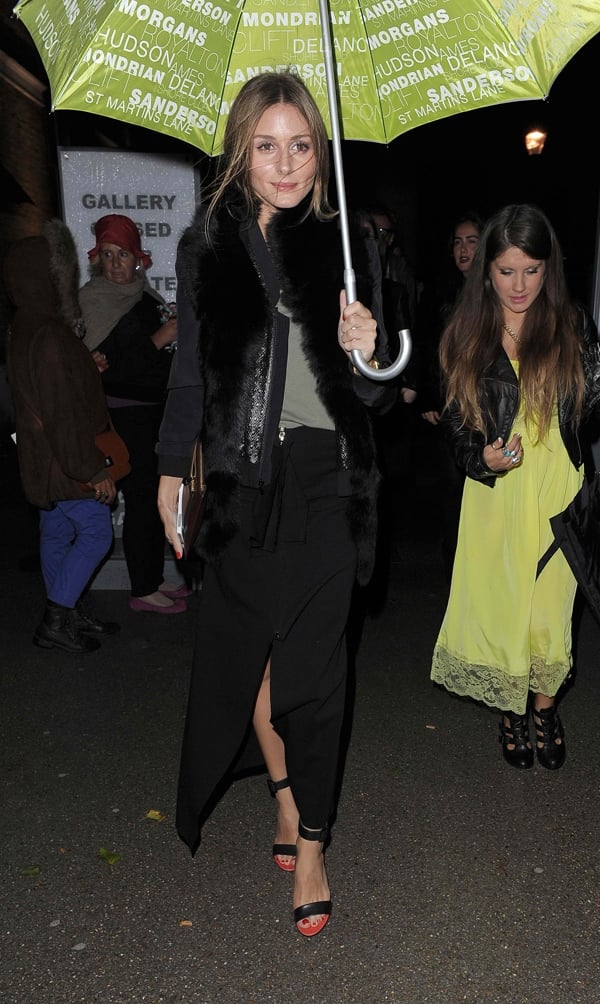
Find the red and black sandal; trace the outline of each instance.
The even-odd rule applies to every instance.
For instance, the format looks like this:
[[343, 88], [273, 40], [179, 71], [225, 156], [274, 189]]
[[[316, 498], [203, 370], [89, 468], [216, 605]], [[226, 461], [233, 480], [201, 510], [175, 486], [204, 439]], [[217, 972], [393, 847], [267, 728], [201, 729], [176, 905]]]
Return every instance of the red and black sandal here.
[[[275, 864], [283, 871], [290, 873], [295, 871], [296, 855], [297, 849], [295, 844], [274, 843], [272, 849], [272, 853]], [[272, 797], [276, 797], [277, 792], [282, 789], [290, 787], [289, 779], [287, 777], [277, 781], [273, 781], [267, 777], [267, 784]], [[284, 858], [294, 858], [289, 861], [282, 860]]]
[[[306, 937], [311, 937], [320, 933], [329, 921], [332, 911], [332, 900], [318, 901], [302, 905], [294, 909], [293, 914], [294, 922], [299, 933]], [[299, 836], [306, 840], [317, 840], [324, 844], [328, 838], [329, 832], [328, 827], [318, 830], [309, 830], [299, 821]]]

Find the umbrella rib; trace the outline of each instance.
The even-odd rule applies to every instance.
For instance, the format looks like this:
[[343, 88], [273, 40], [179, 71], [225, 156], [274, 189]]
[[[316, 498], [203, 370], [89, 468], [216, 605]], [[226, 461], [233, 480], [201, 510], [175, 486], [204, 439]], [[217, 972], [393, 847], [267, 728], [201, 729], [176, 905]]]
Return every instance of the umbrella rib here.
[[386, 122], [381, 101], [375, 63], [373, 56], [373, 51], [369, 42], [369, 35], [366, 22], [364, 15], [362, 0], [356, 0], [357, 9], [362, 27], [364, 32], [365, 41], [368, 48], [369, 58], [372, 70], [377, 98], [377, 111], [379, 120], [386, 144], [388, 143], [388, 134]]
[[233, 38], [227, 54], [224, 58], [224, 71], [221, 81], [221, 88], [218, 97], [217, 112], [213, 137], [210, 150], [206, 151], [211, 156], [215, 156], [215, 145], [216, 137], [220, 135], [219, 122], [223, 113], [222, 110], [229, 72], [234, 55], [235, 41], [236, 40], [245, 5], [241, 4], [238, 19], [236, 24]]

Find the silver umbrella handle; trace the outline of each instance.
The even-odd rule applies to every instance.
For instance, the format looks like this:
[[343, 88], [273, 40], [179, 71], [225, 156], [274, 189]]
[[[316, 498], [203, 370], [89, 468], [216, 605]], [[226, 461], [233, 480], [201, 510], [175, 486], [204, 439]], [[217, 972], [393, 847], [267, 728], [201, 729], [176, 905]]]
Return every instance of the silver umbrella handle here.
[[351, 357], [354, 365], [359, 372], [366, 377], [372, 380], [379, 381], [386, 381], [392, 379], [404, 370], [409, 360], [412, 349], [412, 343], [409, 329], [402, 329], [398, 332], [400, 344], [400, 349], [399, 354], [395, 362], [388, 367], [376, 370], [372, 368], [366, 363], [358, 349], [352, 350]]
[[[332, 138], [332, 147], [338, 199], [339, 218], [344, 264], [344, 278], [347, 303], [353, 302], [357, 299], [355, 274], [352, 263], [341, 142], [340, 122], [339, 117], [337, 80], [331, 36], [331, 16], [328, 0], [319, 0], [319, 6], [324, 55]], [[409, 329], [403, 329], [399, 332], [400, 344], [400, 352], [395, 362], [389, 367], [379, 370], [369, 367], [358, 350], [352, 350], [351, 355], [354, 366], [364, 376], [372, 380], [381, 381], [391, 380], [405, 368], [410, 357], [412, 347]]]
[[[404, 370], [410, 358], [412, 347], [410, 329], [402, 329], [398, 332], [400, 345], [399, 354], [395, 362], [388, 367], [376, 370], [370, 367], [357, 349], [352, 350], [351, 357], [355, 368], [364, 376], [375, 381], [389, 381], [395, 377]], [[345, 268], [344, 279], [347, 303], [353, 302], [357, 299], [356, 290], [356, 279], [353, 267], [351, 265]], [[350, 244], [346, 218], [346, 224], [342, 226], [342, 242], [344, 246], [344, 253], [346, 262], [350, 257]]]

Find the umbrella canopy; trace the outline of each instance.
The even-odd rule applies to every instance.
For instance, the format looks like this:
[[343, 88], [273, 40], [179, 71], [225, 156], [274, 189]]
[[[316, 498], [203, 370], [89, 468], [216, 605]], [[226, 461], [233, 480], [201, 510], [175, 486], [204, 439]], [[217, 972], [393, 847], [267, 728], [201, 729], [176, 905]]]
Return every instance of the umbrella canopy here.
[[[502, 102], [546, 97], [554, 79], [574, 54], [600, 30], [599, 0], [449, 0], [434, 11], [431, 0], [172, 0], [154, 0], [153, 4], [129, 0], [101, 3], [96, 0], [22, 0], [13, 9], [29, 29], [46, 69], [52, 96], [52, 108], [89, 111], [155, 130], [193, 145], [211, 155], [219, 152], [229, 108], [242, 84], [264, 70], [295, 69], [310, 89], [332, 136], [348, 302], [355, 300], [355, 281], [351, 258], [341, 147], [342, 138], [387, 143], [416, 126], [468, 110]], [[358, 351], [351, 353], [355, 367], [372, 380], [390, 380], [404, 369], [411, 353], [410, 332], [400, 331], [400, 354], [391, 367], [376, 371], [369, 368]]]
[[[44, 64], [50, 84], [53, 110], [67, 109], [93, 112], [179, 138], [211, 155], [218, 152], [228, 109], [241, 84], [263, 70], [295, 68], [308, 85], [327, 123], [331, 123], [319, 0], [155, 0], [151, 4], [128, 0], [100, 4], [95, 0], [23, 0], [13, 9], [30, 31]], [[599, 0], [494, 0], [441, 0], [437, 7], [429, 0], [329, 0], [328, 7], [336, 72], [341, 138], [386, 143], [417, 126], [470, 110], [504, 102], [546, 98], [554, 80], [573, 55], [600, 30]]]

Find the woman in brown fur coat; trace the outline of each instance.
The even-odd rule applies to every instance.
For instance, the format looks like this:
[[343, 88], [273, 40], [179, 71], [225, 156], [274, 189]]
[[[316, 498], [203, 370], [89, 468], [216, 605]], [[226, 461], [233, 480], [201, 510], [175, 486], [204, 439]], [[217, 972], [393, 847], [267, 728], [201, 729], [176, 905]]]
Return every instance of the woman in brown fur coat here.
[[77, 254], [70, 231], [59, 219], [46, 224], [43, 235], [24, 238], [10, 246], [4, 261], [4, 285], [15, 310], [9, 334], [7, 357], [9, 380], [15, 408], [18, 458], [24, 492], [29, 501], [40, 510], [40, 558], [47, 595], [46, 611], [32, 638], [37, 646], [79, 653], [93, 651], [99, 647], [98, 636], [115, 633], [119, 625], [99, 621], [81, 604], [81, 597], [95, 570], [110, 549], [113, 537], [110, 507], [115, 497], [115, 485], [105, 465], [105, 457], [95, 444], [95, 435], [107, 429], [108, 415], [100, 376], [88, 350], [81, 341]]

